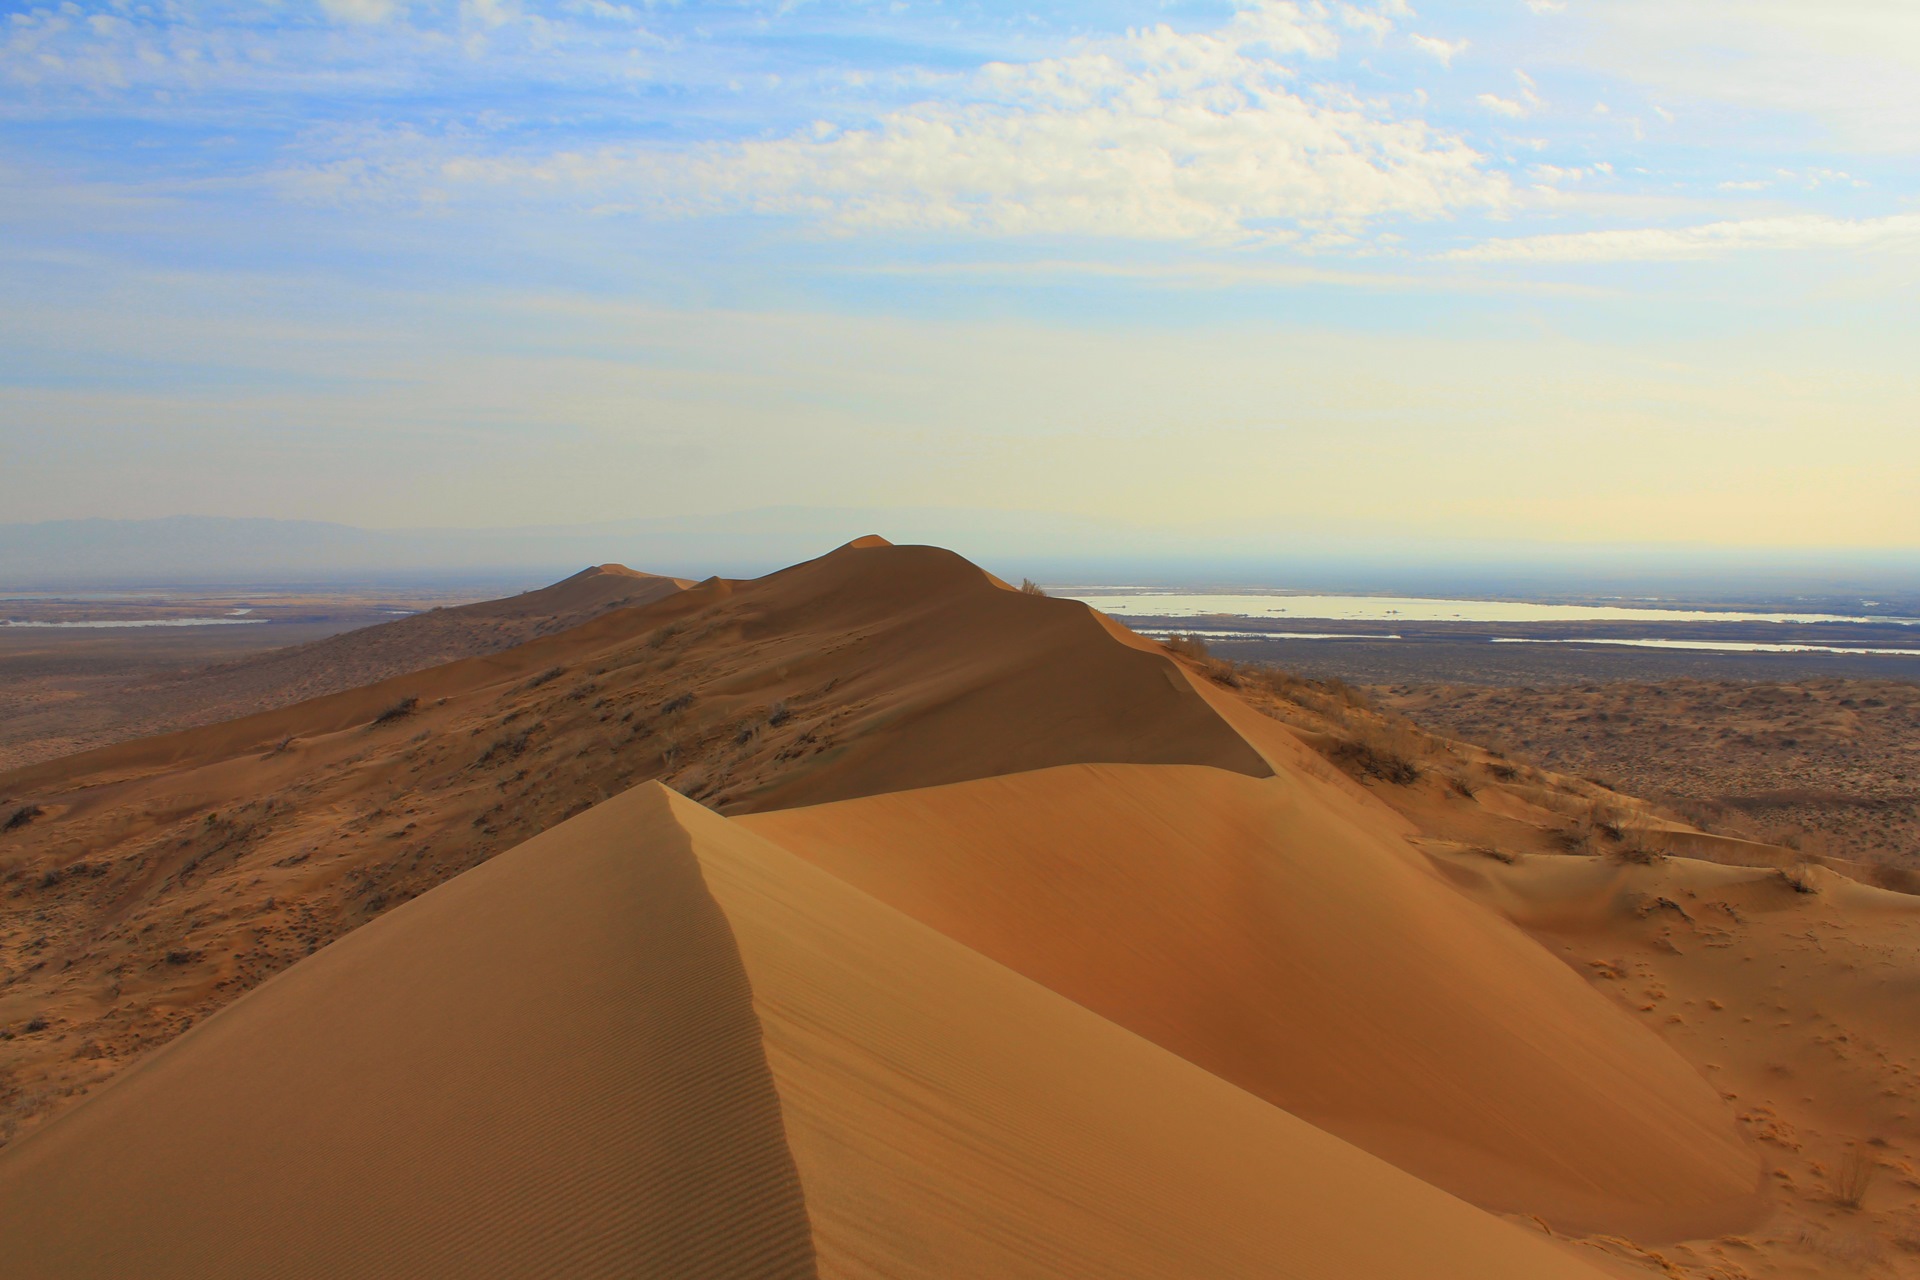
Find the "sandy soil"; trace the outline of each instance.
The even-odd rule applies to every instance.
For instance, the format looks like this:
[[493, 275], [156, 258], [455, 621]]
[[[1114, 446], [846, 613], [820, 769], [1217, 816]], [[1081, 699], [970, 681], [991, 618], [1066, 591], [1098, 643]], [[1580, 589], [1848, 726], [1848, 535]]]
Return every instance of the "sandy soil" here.
[[1502, 746], [1556, 771], [1595, 776], [1628, 793], [1693, 802], [1682, 807], [1695, 821], [1736, 834], [1793, 842], [1811, 850], [1920, 870], [1920, 683], [1828, 679], [1785, 682], [1674, 681], [1651, 684], [1624, 682], [1517, 689], [1399, 685], [1372, 690], [1382, 704], [1450, 736]]
[[[649, 602], [692, 584], [604, 564], [536, 592], [448, 607], [411, 596], [314, 598], [306, 595], [196, 597], [164, 604], [11, 604], [9, 612], [58, 618], [199, 616], [241, 605], [264, 624], [198, 628], [94, 631], [0, 629], [0, 769], [14, 768], [118, 742], [241, 717], [463, 658], [494, 652], [570, 628], [611, 610]], [[395, 620], [391, 609], [418, 607], [421, 612]]]

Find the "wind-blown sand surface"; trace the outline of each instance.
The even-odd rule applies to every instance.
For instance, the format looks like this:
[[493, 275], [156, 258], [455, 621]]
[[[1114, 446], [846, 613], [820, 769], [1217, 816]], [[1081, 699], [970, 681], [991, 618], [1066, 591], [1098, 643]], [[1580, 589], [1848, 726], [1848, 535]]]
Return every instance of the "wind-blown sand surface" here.
[[1252, 779], [1204, 767], [1083, 765], [750, 817], [744, 823], [893, 906], [1263, 1098], [1440, 1185], [1492, 1208], [1536, 1214], [1565, 1229], [1664, 1240], [1734, 1231], [1755, 1219], [1760, 1168], [1719, 1099], [1690, 1067], [1518, 930], [1499, 927], [1365, 814], [1340, 813], [1310, 778]]
[[[0, 1099], [14, 1140], [0, 1152], [0, 1203], [38, 1207], [1, 1230], [48, 1275], [103, 1274], [148, 1202], [171, 1207], [160, 1248], [189, 1274], [261, 1274], [310, 1227], [272, 1225], [301, 1186], [341, 1273], [366, 1273], [384, 1232], [466, 1220], [463, 1194], [512, 1200], [525, 1167], [549, 1171], [521, 1217], [500, 1214], [497, 1274], [591, 1274], [615, 1254], [656, 1275], [666, 1210], [640, 1170], [685, 1165], [686, 1186], [784, 1265], [793, 1228], [766, 1143], [766, 1071], [818, 1271], [830, 1275], [1488, 1275], [1661, 1274], [1706, 1280], [1920, 1272], [1914, 1104], [1920, 901], [1826, 876], [1801, 893], [1774, 869], [1566, 854], [1565, 829], [1624, 806], [1647, 841], [1747, 855], [1608, 790], [1411, 733], [1303, 687], [1261, 685], [1140, 638], [1078, 603], [1020, 594], [947, 552], [865, 541], [756, 582], [711, 581], [517, 647], [257, 716], [0, 775], [0, 810], [28, 814], [0, 839]], [[707, 1180], [701, 1142], [641, 1119], [635, 1089], [716, 1128], [715, 1150], [754, 1150], [752, 1191]], [[1844, 1153], [1867, 1152], [1877, 1180], [1857, 1208], [1836, 1202]], [[610, 1254], [573, 1240], [544, 1263], [529, 1239], [606, 1221]], [[1415, 741], [1425, 764], [1389, 782], [1396, 733]], [[356, 1178], [393, 1199], [392, 1215], [353, 1212]], [[436, 1162], [417, 1176], [385, 1134], [396, 1129]], [[757, 1051], [748, 1046], [731, 963], [750, 992]], [[478, 1111], [498, 1116], [497, 1150], [475, 1150]], [[646, 1199], [607, 1219], [593, 1207], [612, 1194]], [[325, 1123], [275, 1119], [310, 1097]], [[415, 1273], [457, 1267], [425, 1244]], [[382, 1088], [347, 1096], [360, 1062]], [[684, 1274], [759, 1274], [729, 1261]]]
[[399, 909], [233, 1006], [64, 1121], [0, 1156], [0, 1252], [30, 1275], [560, 1275], [909, 1277], [1349, 1276], [1543, 1279], [1597, 1274], [1539, 1238], [1473, 1209], [1267, 1105], [922, 926], [653, 783], [608, 803]]

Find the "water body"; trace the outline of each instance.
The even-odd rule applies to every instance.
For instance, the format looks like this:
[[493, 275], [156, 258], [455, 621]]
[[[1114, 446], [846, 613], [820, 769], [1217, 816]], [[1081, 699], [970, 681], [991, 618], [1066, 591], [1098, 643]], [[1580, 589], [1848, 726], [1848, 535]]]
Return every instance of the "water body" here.
[[1492, 643], [1517, 644], [1594, 644], [1690, 651], [1758, 653], [1818, 653], [1920, 657], [1920, 648], [1887, 648], [1755, 642], [1613, 638], [1540, 638], [1494, 637]]
[[1178, 635], [1183, 635], [1206, 639], [1291, 640], [1346, 640], [1397, 641], [1405, 638], [1398, 634], [1292, 632], [1256, 631], [1203, 628], [1185, 628], [1177, 630], [1159, 629], [1142, 630], [1140, 634], [1163, 639]]
[[[1488, 642], [1500, 644], [1606, 645], [1710, 653], [1850, 654], [1855, 655], [1920, 657], [1920, 648], [1899, 648], [1785, 643], [1637, 638], [1570, 637], [1560, 638], [1488, 637]], [[1160, 640], [1181, 634], [1207, 640], [1399, 641], [1406, 639], [1401, 634], [1359, 633], [1279, 632], [1210, 628], [1163, 629], [1147, 629], [1140, 633]], [[1464, 638], [1470, 644], [1477, 638]]]
[[1109, 614], [1132, 617], [1233, 617], [1275, 619], [1404, 622], [1544, 623], [1617, 622], [1679, 623], [1685, 622], [1868, 623], [1920, 625], [1920, 619], [1873, 617], [1812, 613], [1660, 608], [1621, 604], [1567, 605], [1509, 601], [1489, 601], [1370, 596], [1197, 593], [1125, 591], [1089, 587], [1059, 589], [1052, 594], [1081, 600]]
[[0, 627], [24, 629], [133, 629], [265, 624], [269, 619], [227, 616], [215, 617], [121, 620], [62, 621], [0, 620]]

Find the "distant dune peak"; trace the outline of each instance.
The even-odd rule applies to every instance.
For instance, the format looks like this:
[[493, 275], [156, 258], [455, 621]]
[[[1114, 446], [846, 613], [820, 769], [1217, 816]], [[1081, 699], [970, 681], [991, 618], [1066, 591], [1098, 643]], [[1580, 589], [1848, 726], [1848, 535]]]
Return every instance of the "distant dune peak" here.
[[869, 534], [854, 539], [844, 544], [843, 549], [868, 549], [895, 546], [892, 542], [878, 534]]

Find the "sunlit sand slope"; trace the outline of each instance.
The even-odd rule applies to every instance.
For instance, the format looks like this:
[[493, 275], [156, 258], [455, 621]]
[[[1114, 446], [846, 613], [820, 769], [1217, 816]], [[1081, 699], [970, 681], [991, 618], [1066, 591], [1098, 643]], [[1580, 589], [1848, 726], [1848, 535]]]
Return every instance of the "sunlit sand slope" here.
[[67, 1116], [0, 1154], [0, 1272], [16, 1280], [32, 1277], [802, 1277], [814, 1274], [808, 1225], [737, 949], [683, 841], [635, 838], [631, 803], [590, 812], [395, 910], [289, 970], [180, 1039]]
[[1320, 789], [1288, 776], [1261, 780], [1202, 766], [1072, 766], [749, 817], [738, 821], [937, 930], [1232, 1082], [1434, 1183], [1491, 1208], [1539, 1215], [1565, 1228], [1667, 1240], [1739, 1229], [1758, 1216], [1759, 1159], [1737, 1133], [1730, 1109], [1687, 1063], [1516, 928], [1456, 892], [1358, 810], [1348, 815]]
[[0, 1155], [0, 1251], [10, 1276], [190, 1276], [1125, 1277], [1335, 1277], [1592, 1280], [1596, 1273], [1543, 1237], [1493, 1218], [1325, 1134], [915, 922], [725, 819], [651, 784], [614, 799], [393, 912], [257, 990], [64, 1118]]
[[[1298, 1120], [912, 920], [691, 802], [673, 796], [662, 805], [691, 837], [714, 897], [728, 914], [747, 967], [811, 1220], [822, 1277], [1301, 1278], [1545, 1280], [1594, 1274], [1541, 1237], [1479, 1211]], [[632, 801], [638, 822], [663, 793]]]

